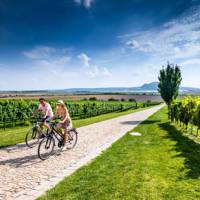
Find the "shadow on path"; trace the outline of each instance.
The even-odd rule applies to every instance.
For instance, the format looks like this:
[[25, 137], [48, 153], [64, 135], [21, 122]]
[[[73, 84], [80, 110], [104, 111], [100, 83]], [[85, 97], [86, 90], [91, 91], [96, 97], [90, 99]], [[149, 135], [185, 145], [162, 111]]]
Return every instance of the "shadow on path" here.
[[24, 143], [20, 144], [17, 144], [13, 146], [3, 147], [0, 148], [0, 151], [5, 151], [9, 152], [16, 151], [20, 150], [20, 151], [24, 149], [28, 149], [27, 145]]
[[125, 121], [120, 123], [125, 125], [127, 124], [130, 125], [136, 125], [140, 123], [143, 124], [151, 124], [156, 123], [161, 121], [159, 120], [147, 120], [143, 121]]
[[175, 157], [184, 157], [185, 159], [185, 165], [189, 170], [187, 174], [187, 178], [189, 178], [196, 179], [200, 177], [200, 144], [197, 143], [191, 139], [183, 135], [182, 132], [177, 129], [168, 122], [164, 123], [158, 125], [164, 130], [168, 132], [168, 135], [165, 136], [165, 138], [171, 139], [177, 142], [173, 149], [181, 153]]
[[121, 124], [126, 125], [136, 125], [142, 122], [140, 121], [123, 121], [125, 122], [121, 122]]
[[30, 155], [28, 156], [20, 157], [12, 159], [8, 159], [6, 160], [0, 161], [0, 165], [9, 165], [17, 168], [22, 167], [23, 167], [35, 164], [36, 163], [41, 162], [41, 160], [39, 160], [38, 155]]

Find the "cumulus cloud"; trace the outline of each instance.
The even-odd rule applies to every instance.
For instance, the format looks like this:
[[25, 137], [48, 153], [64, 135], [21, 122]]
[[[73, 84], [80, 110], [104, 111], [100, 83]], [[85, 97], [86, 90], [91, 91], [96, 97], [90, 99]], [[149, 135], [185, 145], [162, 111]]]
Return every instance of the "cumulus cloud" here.
[[86, 8], [90, 8], [92, 4], [94, 1], [95, 0], [75, 0], [73, 1], [79, 5], [82, 5]]
[[131, 34], [127, 34], [123, 36], [119, 36], [120, 40], [125, 43], [125, 46], [134, 50], [142, 52], [150, 55], [157, 56], [165, 58], [173, 58], [178, 59], [195, 57], [196, 56], [200, 56], [200, 22], [199, 24], [200, 18], [200, 7], [196, 7], [185, 13], [180, 17], [161, 26], [161, 27], [148, 30], [148, 31], [139, 32]]
[[126, 44], [128, 46], [131, 48], [136, 49], [134, 48], [139, 48], [139, 43], [135, 40], [129, 40], [131, 41], [127, 41]]
[[79, 56], [78, 54], [78, 58], [82, 64], [84, 68], [83, 71], [84, 69], [86, 76], [87, 74], [90, 78], [99, 77], [97, 76], [101, 77], [103, 76], [106, 77], [111, 76], [111, 72], [107, 69], [109, 68], [104, 67], [102, 68], [96, 65], [91, 62], [92, 60], [87, 54], [83, 53], [82, 52]]
[[84, 66], [88, 67], [91, 65], [89, 63], [91, 59], [87, 54], [83, 53], [79, 55], [78, 56], [78, 57], [83, 64]]

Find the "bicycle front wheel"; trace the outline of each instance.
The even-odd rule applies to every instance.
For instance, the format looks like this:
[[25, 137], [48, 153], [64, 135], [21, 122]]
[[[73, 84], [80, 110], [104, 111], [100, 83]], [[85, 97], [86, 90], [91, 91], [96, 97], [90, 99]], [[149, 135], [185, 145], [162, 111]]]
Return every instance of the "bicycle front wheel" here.
[[76, 130], [75, 129], [71, 129], [68, 134], [69, 134], [68, 137], [69, 140], [67, 145], [67, 149], [71, 149], [74, 148], [77, 142], [78, 138], [78, 134]]
[[47, 136], [41, 140], [38, 147], [38, 155], [41, 160], [45, 160], [49, 158], [53, 153], [55, 144], [55, 140], [53, 136]]
[[32, 128], [27, 132], [25, 140], [27, 146], [30, 148], [34, 147], [35, 145], [39, 143], [39, 134], [37, 128], [33, 127], [35, 128]]

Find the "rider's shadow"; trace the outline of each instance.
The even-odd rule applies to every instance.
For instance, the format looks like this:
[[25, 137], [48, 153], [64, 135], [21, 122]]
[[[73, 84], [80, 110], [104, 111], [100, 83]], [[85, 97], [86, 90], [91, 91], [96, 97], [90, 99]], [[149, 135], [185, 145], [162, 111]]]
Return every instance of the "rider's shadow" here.
[[22, 143], [23, 144], [19, 144], [9, 147], [4, 147], [0, 149], [2, 151], [11, 152], [15, 152], [20, 151], [24, 149], [27, 149], [28, 148], [26, 144]]
[[17, 168], [22, 167], [23, 167], [35, 164], [41, 162], [41, 161], [42, 160], [38, 159], [38, 155], [27, 155], [29, 156], [20, 157], [12, 159], [8, 159], [6, 160], [0, 161], [0, 165], [7, 165], [12, 166]]

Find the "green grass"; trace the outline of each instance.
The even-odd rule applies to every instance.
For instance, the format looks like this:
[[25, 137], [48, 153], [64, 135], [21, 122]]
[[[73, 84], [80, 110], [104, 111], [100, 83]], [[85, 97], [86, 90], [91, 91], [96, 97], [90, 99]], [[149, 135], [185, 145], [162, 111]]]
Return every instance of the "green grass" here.
[[54, 188], [49, 191], [43, 196], [38, 199], [41, 200], [126, 200], [193, 200], [200, 199], [200, 145], [182, 134], [182, 132], [178, 130], [167, 121], [166, 108], [159, 111], [134, 129], [142, 133], [142, 137], [134, 137], [128, 134], [114, 144], [107, 150], [88, 165], [81, 168], [69, 177], [67, 177]]
[[[5, 147], [13, 145], [24, 142], [26, 133], [31, 127], [16, 127], [14, 128], [6, 128], [5, 130], [1, 129], [0, 132], [0, 147]], [[122, 112], [115, 112], [101, 115], [89, 118], [76, 120], [73, 120], [73, 125], [76, 129], [77, 128], [91, 124], [102, 121], [117, 117], [128, 114], [143, 110], [148, 108], [138, 108], [140, 109], [132, 109]], [[147, 107], [149, 108], [151, 107]]]

